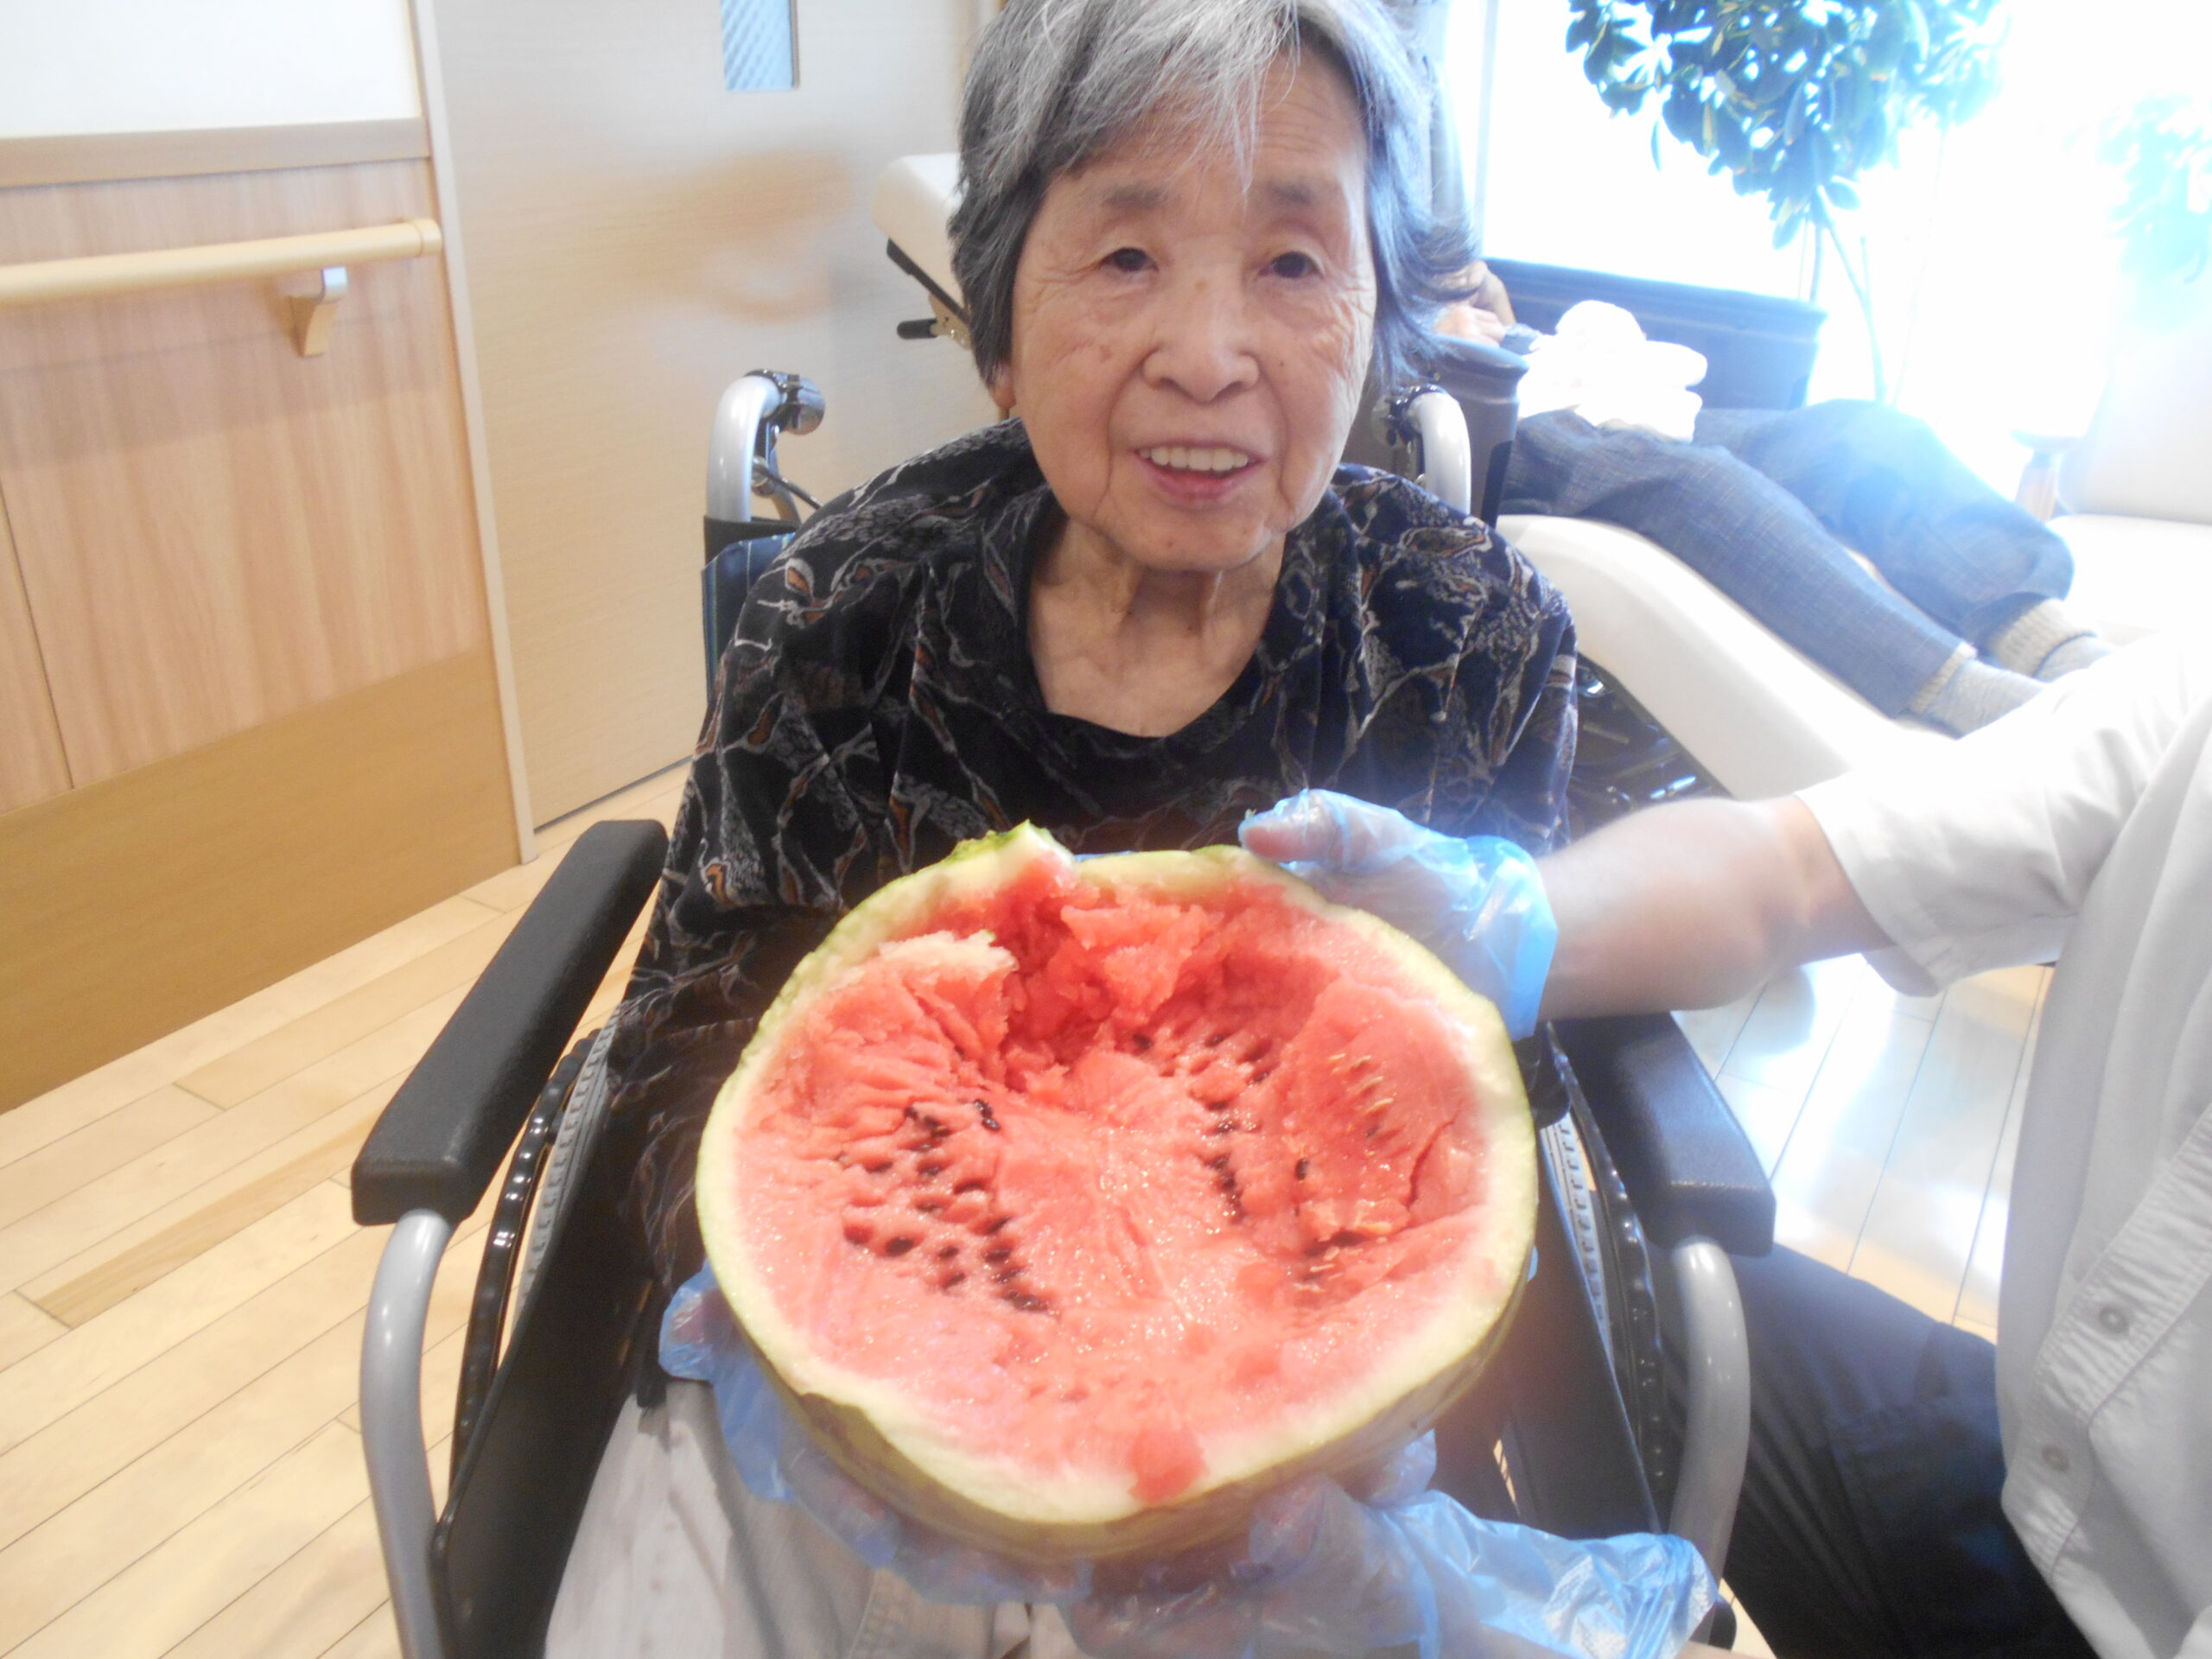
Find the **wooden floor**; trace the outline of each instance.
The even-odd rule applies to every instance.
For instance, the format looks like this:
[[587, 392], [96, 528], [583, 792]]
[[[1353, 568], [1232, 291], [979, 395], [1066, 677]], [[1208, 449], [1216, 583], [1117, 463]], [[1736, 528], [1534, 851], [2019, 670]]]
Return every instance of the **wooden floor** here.
[[[364, 1310], [385, 1230], [353, 1227], [345, 1179], [365, 1130], [577, 835], [601, 817], [672, 817], [681, 772], [652, 779], [541, 833], [541, 855], [164, 1039], [0, 1116], [0, 1653], [80, 1659], [315, 1659], [397, 1655], [360, 1451], [355, 1395]], [[425, 1422], [449, 1425], [466, 1301], [481, 1241], [481, 1213], [456, 1234], [430, 1311]], [[626, 976], [634, 934], [583, 1024], [598, 1024]]]
[[[119, 1659], [359, 1659], [397, 1653], [362, 1465], [354, 1395], [364, 1309], [383, 1234], [351, 1224], [346, 1173], [366, 1128], [577, 834], [601, 817], [671, 817], [681, 773], [664, 773], [563, 822], [541, 837], [543, 854], [318, 965], [0, 1117], [0, 1654]], [[1993, 1325], [2011, 1149], [2045, 976], [2040, 969], [1986, 976], [1927, 1001], [1897, 997], [1855, 960], [1789, 976], [1739, 1005], [1683, 1020], [1775, 1175], [1784, 1240], [1899, 1294], [1936, 1316], [1987, 1332]], [[480, 1214], [456, 1236], [431, 1310], [425, 1422], [449, 1422], [461, 1322], [482, 1232]], [[584, 1023], [597, 1023], [625, 976], [635, 935]]]

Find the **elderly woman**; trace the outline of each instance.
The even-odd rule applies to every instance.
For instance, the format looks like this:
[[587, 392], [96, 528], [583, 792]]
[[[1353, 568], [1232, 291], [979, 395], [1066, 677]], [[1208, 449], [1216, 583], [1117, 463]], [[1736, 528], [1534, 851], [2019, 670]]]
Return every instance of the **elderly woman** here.
[[[752, 596], [727, 657], [620, 1038], [613, 1165], [639, 1178], [633, 1197], [667, 1283], [696, 1267], [689, 1171], [705, 1107], [785, 973], [852, 904], [969, 837], [1031, 819], [1082, 852], [1233, 842], [1241, 818], [1310, 785], [1362, 797], [1454, 834], [1497, 833], [1540, 849], [1552, 838], [1573, 750], [1572, 630], [1560, 599], [1491, 532], [1400, 480], [1337, 465], [1365, 378], [1399, 363], [1466, 261], [1416, 206], [1421, 166], [1403, 48], [1373, 0], [1014, 0], [980, 45], [961, 123], [964, 199], [951, 228], [979, 370], [1008, 420], [893, 469], [823, 509]], [[1025, 1610], [936, 1607], [850, 1556], [789, 1506], [758, 1502], [733, 1478], [702, 1388], [678, 1383], [656, 1408], [630, 1408], [606, 1459], [555, 1618], [556, 1651], [1001, 1653], [1025, 1637]]]

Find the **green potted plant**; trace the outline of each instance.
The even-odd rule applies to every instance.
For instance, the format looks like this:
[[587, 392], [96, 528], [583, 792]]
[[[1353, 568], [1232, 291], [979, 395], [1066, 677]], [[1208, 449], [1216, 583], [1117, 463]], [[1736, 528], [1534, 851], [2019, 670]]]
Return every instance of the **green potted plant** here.
[[1994, 90], [1999, 0], [1571, 0], [1567, 48], [1581, 52], [1585, 75], [1612, 111], [1633, 114], [1656, 98], [1665, 130], [1708, 160], [1710, 172], [1730, 174], [1738, 194], [1765, 197], [1778, 246], [1810, 234], [1816, 260], [1833, 256], [1867, 321], [1875, 397], [1886, 402], [1890, 391], [1876, 332], [1866, 246], [1849, 247], [1837, 219], [1859, 205], [1854, 182], [1866, 169], [1895, 157], [1899, 134], [1923, 119], [1946, 128], [1977, 113]]
[[2105, 126], [2099, 146], [2099, 157], [2120, 174], [2120, 194], [2112, 209], [2111, 222], [2122, 244], [2121, 266], [2131, 276], [2150, 282], [2193, 282], [2212, 261], [2212, 100], [2169, 93], [2144, 99]]

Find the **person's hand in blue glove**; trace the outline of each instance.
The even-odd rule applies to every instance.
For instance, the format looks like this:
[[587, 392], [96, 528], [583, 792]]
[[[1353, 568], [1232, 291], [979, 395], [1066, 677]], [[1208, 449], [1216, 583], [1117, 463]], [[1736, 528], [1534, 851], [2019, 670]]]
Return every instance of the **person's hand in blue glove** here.
[[1471, 988], [1496, 1003], [1516, 1039], [1532, 1034], [1557, 932], [1534, 859], [1517, 845], [1497, 837], [1454, 838], [1422, 827], [1395, 811], [1332, 791], [1308, 789], [1245, 821], [1239, 837], [1247, 849], [1281, 865], [1335, 902], [1369, 911], [1427, 946]]
[[758, 1497], [796, 1503], [869, 1565], [893, 1572], [931, 1600], [971, 1605], [1014, 1600], [1057, 1605], [1083, 1651], [1099, 1659], [1299, 1659], [1395, 1649], [1427, 1659], [1565, 1659], [1600, 1653], [1624, 1659], [1673, 1659], [1713, 1602], [1715, 1586], [1692, 1544], [1680, 1538], [1640, 1534], [1575, 1541], [1475, 1516], [1428, 1484], [1436, 1467], [1433, 1437], [1425, 1437], [1340, 1480], [1310, 1475], [1259, 1499], [1245, 1535], [1165, 1560], [1029, 1567], [964, 1545], [899, 1514], [851, 1481], [789, 1416], [737, 1326], [709, 1268], [677, 1291], [663, 1319], [659, 1356], [670, 1376], [709, 1382], [736, 1471]]

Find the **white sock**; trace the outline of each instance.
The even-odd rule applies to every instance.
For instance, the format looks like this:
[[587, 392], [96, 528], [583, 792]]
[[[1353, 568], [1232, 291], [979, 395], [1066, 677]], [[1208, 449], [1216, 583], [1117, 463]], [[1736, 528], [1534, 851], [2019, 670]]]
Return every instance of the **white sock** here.
[[2031, 605], [1980, 642], [1982, 657], [2002, 668], [2046, 682], [2109, 654], [2111, 647], [2088, 625], [2056, 599], [2044, 599]]
[[2044, 690], [2041, 682], [1978, 659], [1971, 647], [1963, 644], [1920, 689], [1908, 705], [1905, 712], [1956, 735], [1963, 735], [2012, 711]]

